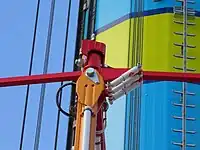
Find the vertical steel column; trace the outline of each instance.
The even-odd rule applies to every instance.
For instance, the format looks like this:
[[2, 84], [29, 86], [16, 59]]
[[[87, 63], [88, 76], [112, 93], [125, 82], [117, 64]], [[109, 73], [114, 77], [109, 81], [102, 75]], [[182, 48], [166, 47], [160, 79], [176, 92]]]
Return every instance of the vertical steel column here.
[[88, 23], [87, 38], [87, 39], [91, 39], [93, 40], [95, 39], [94, 30], [95, 32], [95, 27], [96, 13], [96, 2], [97, 4], [96, 0], [89, 0], [89, 16], [88, 20], [89, 18]]
[[[187, 70], [187, 13], [188, 15], [187, 10], [187, 0], [184, 0], [183, 3], [183, 31], [184, 32], [183, 35], [183, 72], [186, 72]], [[183, 132], [182, 137], [182, 150], [185, 150], [186, 148], [186, 82], [183, 82], [182, 85], [183, 92], [182, 99], [183, 106], [182, 109], [182, 118], [183, 116], [182, 123], [182, 128]]]
[[[75, 61], [79, 56], [79, 50], [81, 46], [81, 42], [83, 38], [83, 32], [84, 20], [83, 22], [84, 16], [84, 12], [83, 10], [84, 2], [83, 0], [79, 0], [79, 9], [78, 18], [77, 27], [76, 40], [75, 57]], [[74, 132], [73, 125], [74, 119], [71, 117], [70, 116], [68, 123], [67, 137], [66, 142], [66, 150], [71, 150], [73, 144], [74, 138]], [[73, 86], [71, 92], [70, 104], [69, 109], [73, 106], [75, 105], [75, 98], [76, 92], [76, 88], [77, 87]], [[74, 63], [73, 71], [76, 71], [81, 69], [75, 64]]]

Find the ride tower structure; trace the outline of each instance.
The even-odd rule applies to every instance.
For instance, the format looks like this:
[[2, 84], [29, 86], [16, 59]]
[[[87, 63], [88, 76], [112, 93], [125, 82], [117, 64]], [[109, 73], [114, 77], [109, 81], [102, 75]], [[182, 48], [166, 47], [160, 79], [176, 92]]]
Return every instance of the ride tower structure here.
[[[44, 74], [34, 75], [24, 76], [16, 77], [0, 78], [0, 87], [14, 86], [36, 84], [43, 84], [40, 91], [45, 91], [45, 83], [62, 82], [57, 94], [57, 105], [59, 112], [64, 114], [69, 117], [67, 143], [66, 150], [97, 150], [114, 149], [109, 145], [110, 141], [115, 141], [117, 148], [126, 150], [167, 149], [199, 149], [198, 141], [199, 133], [199, 123], [198, 119], [199, 105], [198, 96], [200, 76], [199, 71], [199, 56], [197, 39], [199, 35], [197, 28], [199, 24], [199, 3], [194, 1], [186, 1], [188, 0], [170, 2], [165, 0], [154, 1], [140, 0], [121, 0], [117, 1], [111, 0], [81, 0], [79, 7], [78, 27], [77, 36], [75, 58], [76, 56], [76, 64], [73, 72], [65, 72], [64, 68], [61, 73], [47, 74], [48, 65], [45, 65]], [[62, 107], [60, 102], [62, 89], [69, 85], [75, 85], [72, 89], [70, 108], [70, 112], [66, 112]], [[53, 10], [56, 1], [52, 1], [52, 6], [49, 25], [49, 34], [47, 42], [47, 56], [50, 46], [53, 15]], [[39, 129], [36, 133], [34, 149], [39, 150]], [[124, 94], [127, 94], [119, 102], [118, 99]], [[65, 85], [64, 81], [73, 81]], [[108, 102], [113, 105], [108, 109]], [[38, 115], [39, 123], [42, 116]], [[41, 128], [40, 122], [37, 127]], [[20, 144], [20, 150], [22, 149], [22, 144]], [[57, 143], [55, 142], [55, 150]]]
[[[0, 78], [0, 87], [16, 86], [25, 85], [44, 83], [60, 82], [65, 81], [75, 81], [76, 83], [73, 82], [62, 85], [58, 90], [56, 97], [56, 102], [57, 106], [62, 113], [69, 117], [74, 117], [75, 122], [76, 124], [75, 135], [73, 138], [76, 140], [70, 149], [77, 150], [106, 150], [105, 129], [105, 125], [104, 123], [105, 119], [103, 114], [105, 113], [108, 107], [107, 105], [106, 96], [111, 104], [123, 95], [128, 93], [136, 88], [141, 85], [143, 79], [146, 80], [155, 80], [160, 81], [164, 80], [171, 81], [179, 81], [190, 82], [195, 83], [200, 81], [200, 74], [182, 73], [156, 72], [142, 71], [141, 66], [139, 65], [132, 68], [109, 68], [105, 67], [104, 61], [105, 53], [105, 45], [102, 43], [90, 40], [83, 40], [81, 52], [81, 59], [83, 59], [83, 67], [81, 71], [68, 72], [62, 73], [46, 74], [26, 76], [12, 77], [4, 78]], [[62, 107], [59, 98], [61, 89], [71, 84], [76, 84], [76, 91], [77, 95], [75, 107], [73, 105], [74, 111], [66, 112]]]
[[[198, 50], [199, 46], [198, 38], [199, 36], [199, 20], [200, 2], [193, 0], [174, 0], [170, 1], [166, 0], [133, 0], [109, 1], [103, 0], [97, 2], [96, 25], [96, 39], [107, 44], [108, 51], [106, 61], [109, 66], [114, 67], [130, 67], [139, 62], [142, 64], [144, 70], [153, 71], [182, 72], [186, 72], [199, 73], [199, 60], [200, 54]], [[179, 150], [180, 149], [199, 149], [198, 143], [199, 135], [199, 124], [197, 112], [199, 112], [199, 85], [197, 84], [164, 81], [160, 82], [154, 82], [144, 81], [148, 83], [132, 92], [126, 97], [127, 101], [122, 101], [112, 107], [111, 111], [117, 113], [119, 109], [121, 110], [120, 119], [112, 118], [112, 114], [108, 113], [112, 123], [117, 125], [115, 130], [108, 126], [108, 134], [111, 135], [115, 132], [119, 136], [115, 137], [118, 142], [124, 140], [124, 144], [118, 144], [118, 147], [128, 150], [140, 150], [149, 149], [153, 150], [160, 149], [166, 150], [171, 149]], [[125, 119], [126, 123], [121, 122], [121, 119]], [[120, 132], [125, 128], [125, 133]], [[111, 141], [112, 139], [107, 139]]]

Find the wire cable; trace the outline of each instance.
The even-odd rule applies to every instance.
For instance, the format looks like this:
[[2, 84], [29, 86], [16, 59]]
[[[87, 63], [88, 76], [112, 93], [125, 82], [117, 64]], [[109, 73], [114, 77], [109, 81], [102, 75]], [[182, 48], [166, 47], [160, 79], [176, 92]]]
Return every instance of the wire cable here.
[[[54, 18], [55, 4], [55, 0], [52, 0], [51, 5], [50, 15], [49, 19], [49, 23], [47, 39], [46, 46], [45, 58], [44, 63], [43, 74], [46, 74], [48, 70], [49, 59], [50, 53], [51, 41], [53, 25]], [[40, 136], [42, 120], [43, 110], [44, 106], [44, 102], [45, 94], [46, 84], [42, 84], [41, 88], [40, 99], [38, 112], [37, 123], [36, 131], [35, 135], [34, 150], [38, 150], [39, 148]]]
[[[34, 26], [34, 30], [32, 43], [32, 47], [30, 59], [29, 74], [28, 72], [29, 77], [32, 73], [33, 63], [34, 54], [35, 50], [36, 37], [37, 33], [38, 22], [40, 7], [40, 0], [38, 0], [37, 3], [36, 13]], [[25, 100], [24, 109], [23, 118], [21, 131], [20, 144], [19, 150], [22, 150], [24, 137], [24, 134], [26, 122], [27, 111], [28, 105], [29, 95], [30, 89], [30, 85], [27, 85], [26, 92]]]
[[[81, 42], [84, 37], [84, 25], [85, 11], [83, 10], [84, 2], [83, 0], [79, 0], [79, 6], [77, 24], [76, 39], [75, 52], [74, 59], [80, 58], [79, 57], [79, 51], [81, 46]], [[68, 150], [70, 150], [71, 149], [74, 142], [74, 132], [75, 128], [73, 126], [74, 119], [70, 117], [68, 123], [67, 136], [66, 141], [66, 145], [65, 149]], [[70, 107], [75, 105], [75, 97], [76, 91], [75, 86], [73, 86], [71, 92]], [[75, 71], [80, 70], [80, 66], [79, 68], [75, 63], [73, 66], [73, 71]]]
[[[139, 62], [142, 66], [143, 44], [143, 31], [144, 19], [143, 14], [144, 4], [143, 0], [131, 0], [130, 3], [130, 11], [129, 32], [129, 39], [128, 60], [128, 67], [131, 67]], [[140, 118], [141, 97], [141, 87], [140, 87], [130, 93], [130, 97], [128, 97], [129, 105], [126, 105], [126, 109], [127, 118], [126, 123], [129, 123], [126, 127], [126, 134], [125, 136], [128, 141], [126, 148], [127, 149], [131, 149], [138, 150], [139, 148], [140, 130]], [[134, 17], [134, 19], [131, 18]]]
[[59, 110], [61, 112], [66, 116], [70, 117], [74, 117], [74, 115], [67, 112], [63, 109], [62, 110], [61, 103], [61, 99], [60, 98], [62, 89], [67, 86], [72, 85], [76, 85], [76, 83], [72, 82], [68, 83], [67, 83], [61, 86], [58, 90], [56, 94], [56, 103]]
[[[125, 130], [126, 132], [124, 140], [126, 140], [123, 142], [128, 144], [126, 145], [124, 145], [124, 149], [125, 149], [129, 150], [131, 145], [130, 146], [131, 142], [131, 130], [130, 132], [131, 126], [131, 108], [132, 110], [131, 103], [131, 95], [125, 98], [127, 99], [126, 103], [126, 115], [127, 115], [126, 117], [125, 124], [129, 124], [124, 126], [127, 128]], [[133, 8], [137, 8], [132, 6], [135, 6], [133, 2], [133, 0], [130, 0], [130, 13], [129, 11], [130, 16], [128, 17], [130, 17], [129, 24], [129, 33], [128, 50], [128, 67], [132, 67], [132, 61], [134, 61], [130, 58], [133, 56], [133, 46], [132, 44], [133, 40], [134, 23], [132, 18], [132, 14], [134, 16], [135, 11], [133, 11]], [[130, 103], [128, 106], [129, 101]]]
[[[63, 54], [62, 71], [63, 73], [65, 70], [66, 63], [67, 51], [68, 40], [69, 24], [70, 20], [71, 4], [71, 0], [69, 0], [68, 8], [67, 21], [66, 31], [65, 38], [64, 50]], [[60, 114], [61, 110], [59, 108], [57, 114], [56, 130], [55, 138], [54, 143], [54, 150], [57, 150], [58, 134], [59, 130], [60, 118]], [[59, 99], [60, 101], [60, 106], [62, 102], [62, 90], [61, 90]], [[61, 87], [63, 86], [63, 82], [61, 82]]]

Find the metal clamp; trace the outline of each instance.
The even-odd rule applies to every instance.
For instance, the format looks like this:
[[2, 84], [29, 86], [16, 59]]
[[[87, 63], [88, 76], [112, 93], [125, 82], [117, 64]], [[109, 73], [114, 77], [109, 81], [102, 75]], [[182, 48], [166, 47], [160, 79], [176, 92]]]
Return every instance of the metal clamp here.
[[92, 81], [96, 84], [99, 84], [99, 79], [97, 75], [96, 70], [93, 68], [90, 68], [86, 69], [85, 75]]

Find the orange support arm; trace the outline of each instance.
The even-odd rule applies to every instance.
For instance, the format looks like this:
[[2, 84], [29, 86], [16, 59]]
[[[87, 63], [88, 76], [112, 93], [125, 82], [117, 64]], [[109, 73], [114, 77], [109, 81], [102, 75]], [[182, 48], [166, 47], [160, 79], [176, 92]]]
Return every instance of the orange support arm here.
[[[73, 150], [83, 150], [84, 145], [88, 143], [86, 141], [84, 144], [84, 138], [88, 138], [89, 140], [89, 147], [88, 145], [89, 150], [95, 150], [96, 129], [97, 123], [98, 103], [99, 98], [102, 93], [104, 90], [104, 81], [102, 76], [96, 71], [97, 76], [99, 80], [99, 83], [94, 83], [89, 77], [85, 75], [85, 72], [83, 73], [77, 81], [76, 92], [77, 90], [78, 99], [77, 110], [76, 123], [75, 142], [75, 149]], [[88, 106], [90, 107], [92, 112], [91, 123], [89, 127], [87, 127], [85, 126], [84, 117], [84, 111], [86, 106]], [[89, 128], [89, 132], [88, 136], [90, 137], [84, 136], [84, 130], [87, 128]]]

